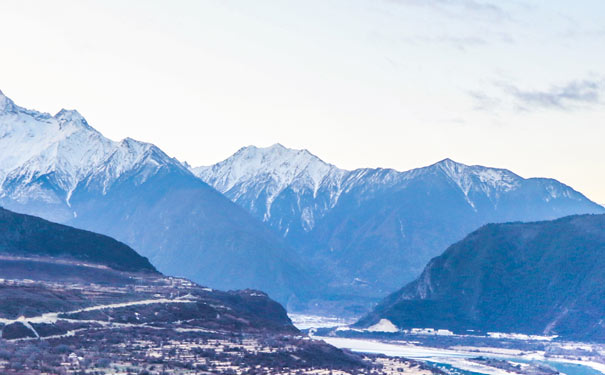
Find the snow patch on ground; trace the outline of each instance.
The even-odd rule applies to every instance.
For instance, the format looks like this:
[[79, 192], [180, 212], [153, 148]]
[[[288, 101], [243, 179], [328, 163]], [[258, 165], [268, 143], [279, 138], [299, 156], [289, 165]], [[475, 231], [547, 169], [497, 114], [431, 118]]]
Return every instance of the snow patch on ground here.
[[143, 300], [120, 303], [104, 305], [99, 305], [66, 312], [52, 312], [43, 314], [39, 316], [29, 317], [20, 317], [17, 319], [8, 319], [0, 318], [0, 323], [7, 325], [16, 322], [20, 322], [22, 323], [26, 322], [40, 324], [40, 323], [53, 324], [60, 320], [59, 315], [64, 314], [68, 315], [83, 312], [87, 312], [108, 309], [113, 309], [125, 307], [141, 305], [160, 304], [185, 303], [193, 303], [197, 300], [183, 299], [151, 299], [147, 300]]
[[392, 333], [400, 331], [399, 330], [390, 320], [382, 318], [378, 323], [377, 323], [367, 328], [366, 331], [373, 332], [388, 332]]
[[519, 340], [526, 340], [547, 341], [551, 341], [559, 336], [556, 335], [551, 336], [531, 335], [516, 333], [508, 333], [492, 332], [488, 332], [487, 335], [493, 338], [503, 338]]

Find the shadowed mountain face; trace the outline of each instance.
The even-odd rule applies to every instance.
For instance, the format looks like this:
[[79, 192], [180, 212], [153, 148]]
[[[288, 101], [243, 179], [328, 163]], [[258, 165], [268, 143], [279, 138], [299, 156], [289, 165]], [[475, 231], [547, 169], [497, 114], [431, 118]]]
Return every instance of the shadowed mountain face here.
[[167, 170], [158, 172], [141, 185], [135, 186], [130, 178], [117, 181], [105, 195], [84, 188], [75, 192], [72, 197], [72, 206], [78, 207], [80, 214], [73, 222], [84, 228], [92, 228], [115, 236], [146, 250], [149, 257], [162, 271], [171, 275], [189, 276], [195, 281], [225, 290], [249, 287], [268, 292], [282, 303], [286, 303], [294, 296], [302, 298], [307, 290], [316, 284], [309, 278], [289, 246], [262, 224], [250, 217], [238, 207], [229, 202], [216, 191], [184, 172]]
[[[320, 371], [325, 373], [335, 370], [345, 373], [383, 373], [379, 362], [341, 351], [321, 341], [311, 340], [294, 327], [284, 308], [264, 293], [256, 290], [220, 291], [201, 286], [185, 279], [165, 276], [156, 271], [147, 260], [125, 245], [106, 236], [54, 223], [35, 217], [0, 209], [0, 339], [2, 346], [1, 373], [37, 373], [41, 367], [45, 373], [64, 373], [66, 353], [78, 353], [81, 357], [71, 357], [82, 372], [99, 372], [127, 362], [131, 372], [145, 373], [160, 364], [163, 371], [174, 373], [195, 369], [195, 373], [224, 373], [227, 365], [235, 373], [252, 373], [259, 368], [268, 373]], [[83, 361], [84, 357], [97, 361]], [[30, 353], [38, 353], [34, 359]]]
[[[106, 236], [47, 221], [37, 217], [16, 213], [0, 208], [0, 323], [1, 337], [19, 338], [19, 332], [43, 336], [43, 332], [61, 334], [69, 324], [60, 321], [59, 313], [72, 314], [75, 319], [97, 318], [115, 312], [115, 319], [125, 319], [124, 310], [132, 310], [127, 315], [135, 315], [137, 323], [154, 322], [179, 325], [175, 321], [185, 316], [201, 320], [200, 324], [221, 326], [225, 329], [242, 330], [263, 330], [294, 333], [298, 331], [292, 326], [284, 309], [261, 292], [251, 290], [230, 292], [223, 292], [205, 288], [183, 279], [168, 278], [159, 273], [146, 259], [124, 244]], [[34, 328], [13, 332], [11, 326], [18, 326], [29, 318]], [[41, 315], [57, 312], [57, 317]], [[19, 316], [24, 316], [25, 320], [18, 320]], [[215, 307], [208, 307], [209, 302]]]
[[359, 321], [356, 325], [366, 327], [386, 318], [401, 328], [429, 327], [463, 331], [469, 329], [490, 331], [553, 335], [582, 340], [605, 341], [605, 235], [605, 215], [568, 216], [554, 221], [486, 225], [450, 247], [440, 256], [431, 260], [419, 278], [383, 300], [374, 311]]
[[169, 157], [155, 146], [127, 138], [120, 142], [111, 141], [91, 127], [77, 111], [62, 110], [54, 116], [19, 107], [1, 93], [4, 105], [0, 110], [0, 205], [17, 212], [35, 215], [50, 220], [109, 235], [131, 246], [148, 258], [162, 273], [189, 278], [202, 284], [224, 289], [262, 289], [284, 304], [291, 298], [299, 298], [315, 285], [313, 280], [309, 280], [295, 253], [283, 240], [260, 222], [195, 176], [179, 161]]
[[460, 164], [448, 159], [427, 167], [404, 172], [387, 169], [362, 169], [346, 171], [324, 162], [305, 150], [290, 150], [278, 144], [267, 148], [246, 147], [224, 161], [209, 167], [193, 168], [194, 173], [268, 225], [305, 258], [312, 262], [315, 270], [327, 276], [333, 293], [328, 299], [356, 301], [361, 312], [369, 301], [396, 289], [417, 277], [430, 259], [480, 226], [490, 222], [549, 220], [572, 214], [603, 213], [604, 209], [573, 189], [555, 180], [539, 178], [525, 179], [507, 170]]
[[[54, 223], [32, 216], [19, 214], [0, 208], [0, 255], [22, 257], [49, 257], [89, 263], [104, 266], [120, 271], [154, 273], [158, 273], [147, 259], [139, 255], [132, 249], [124, 244], [106, 236]], [[1, 266], [6, 268], [6, 263]]]

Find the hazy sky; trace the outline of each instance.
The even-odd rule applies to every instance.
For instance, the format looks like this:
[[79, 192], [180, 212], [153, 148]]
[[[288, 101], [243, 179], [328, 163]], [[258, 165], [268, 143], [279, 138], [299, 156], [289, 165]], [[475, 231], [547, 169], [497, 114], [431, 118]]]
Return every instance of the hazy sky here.
[[605, 198], [605, 1], [531, 0], [490, 1], [478, 0], [312, 0], [81, 1], [0, 1], [0, 89], [19, 105], [55, 114], [60, 108], [78, 109], [94, 127], [113, 140], [130, 137], [157, 144], [169, 154], [194, 165], [210, 164], [222, 160], [244, 145], [266, 146], [278, 142], [292, 148], [305, 148], [342, 168], [387, 166], [401, 170], [427, 165], [447, 157], [460, 162], [508, 168], [525, 177], [541, 176], [557, 178], [603, 204]]

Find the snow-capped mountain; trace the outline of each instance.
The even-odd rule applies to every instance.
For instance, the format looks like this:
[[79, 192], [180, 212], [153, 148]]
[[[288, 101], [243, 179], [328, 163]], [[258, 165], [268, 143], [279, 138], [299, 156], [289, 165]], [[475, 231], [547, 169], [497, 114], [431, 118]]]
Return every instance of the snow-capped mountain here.
[[106, 234], [125, 242], [147, 257], [163, 273], [187, 277], [203, 284], [218, 288], [255, 288], [264, 290], [284, 302], [314, 282], [307, 282], [301, 263], [283, 240], [246, 212], [197, 178], [179, 161], [168, 156], [156, 146], [127, 138], [118, 142], [108, 139], [91, 127], [77, 111], [62, 110], [54, 116], [20, 107], [0, 92], [0, 205], [17, 212], [35, 215], [50, 220]]
[[301, 189], [309, 188], [317, 191], [326, 178], [335, 170], [339, 175], [341, 170], [332, 165], [326, 163], [306, 150], [295, 150], [289, 149], [280, 144], [276, 144], [266, 148], [260, 148], [253, 146], [245, 147], [236, 152], [233, 156], [224, 161], [212, 166], [193, 168], [194, 172], [201, 177], [206, 177], [213, 180], [213, 185], [219, 187], [221, 191], [230, 191], [237, 185], [244, 183], [239, 190], [246, 190], [254, 187], [253, 180], [257, 184], [261, 183], [269, 185], [264, 189], [271, 193], [268, 197], [269, 201], [291, 184]]
[[21, 108], [0, 93], [0, 205], [9, 209], [109, 235], [131, 246], [149, 259], [161, 272], [185, 277], [216, 288], [255, 288], [263, 290], [283, 303], [327, 302], [330, 308], [346, 307], [351, 313], [365, 311], [370, 304], [418, 275], [428, 260], [481, 225], [490, 222], [550, 219], [577, 213], [599, 213], [605, 210], [569, 187], [551, 179], [524, 179], [507, 170], [465, 165], [447, 159], [430, 166], [405, 172], [388, 169], [343, 170], [325, 162], [305, 150], [293, 150], [277, 145], [267, 148], [247, 147], [215, 166], [190, 169], [155, 146], [128, 138], [118, 142], [106, 138], [88, 124], [78, 112], [65, 110], [54, 115]]
[[[303, 231], [307, 232], [313, 229], [316, 219], [321, 217], [336, 204], [341, 190], [341, 184], [346, 172], [330, 164], [326, 163], [306, 150], [291, 150], [279, 144], [266, 148], [259, 148], [252, 146], [243, 148], [230, 158], [213, 166], [193, 168], [193, 173], [225, 195], [251, 212], [257, 217], [277, 228], [285, 236]], [[280, 211], [298, 211], [300, 215], [285, 217]], [[294, 201], [284, 200], [289, 194], [297, 197]]]
[[426, 167], [403, 172], [390, 169], [360, 169], [348, 171], [327, 163], [305, 150], [292, 150], [278, 144], [267, 148], [245, 147], [227, 159], [213, 166], [193, 168], [195, 174], [267, 224], [305, 257], [311, 258], [316, 267], [332, 277], [332, 286], [353, 294], [373, 296], [393, 290], [418, 275], [428, 260], [481, 225], [490, 222], [551, 219], [578, 213], [599, 213], [605, 210], [575, 190], [555, 180], [536, 178], [525, 179], [508, 170], [466, 165], [447, 159]]
[[[323, 217], [328, 211], [336, 206], [341, 196], [355, 190], [360, 193], [371, 194], [377, 190], [397, 187], [404, 187], [421, 176], [437, 172], [443, 173], [457, 188], [464, 196], [468, 205], [475, 210], [481, 199], [487, 198], [495, 210], [502, 195], [522, 188], [526, 180], [508, 170], [478, 166], [469, 166], [447, 159], [430, 166], [402, 172], [390, 169], [359, 169], [352, 171], [343, 170], [323, 161], [306, 150], [288, 149], [279, 143], [265, 148], [253, 146], [244, 147], [227, 159], [214, 165], [190, 168], [193, 173], [222, 193], [280, 231], [285, 238], [293, 231], [301, 230], [308, 232], [314, 228], [316, 219]], [[581, 194], [555, 180], [543, 179], [532, 179], [540, 182], [544, 190], [542, 199], [547, 202], [554, 199], [562, 198], [583, 202], [587, 199]], [[300, 229], [286, 225], [289, 221], [273, 211], [279, 210], [273, 205], [278, 205], [289, 193], [296, 196], [296, 207], [289, 207], [290, 211], [294, 210], [300, 220]], [[309, 203], [309, 196], [313, 202]]]
[[[125, 173], [136, 168], [143, 168], [146, 172], [139, 177], [138, 183], [144, 183], [147, 177], [157, 172], [158, 168], [169, 165], [174, 168], [186, 169], [178, 161], [169, 157], [153, 145], [127, 138], [120, 142], [111, 141], [91, 127], [77, 111], [64, 109], [53, 116], [19, 107], [0, 92], [0, 192], [0, 199], [10, 207], [16, 203], [25, 206], [32, 202], [46, 203], [52, 206], [65, 204], [69, 209], [71, 196], [76, 188], [85, 181], [97, 181], [96, 187], [104, 193]], [[62, 220], [66, 220], [78, 214], [72, 210], [71, 214], [64, 216]]]

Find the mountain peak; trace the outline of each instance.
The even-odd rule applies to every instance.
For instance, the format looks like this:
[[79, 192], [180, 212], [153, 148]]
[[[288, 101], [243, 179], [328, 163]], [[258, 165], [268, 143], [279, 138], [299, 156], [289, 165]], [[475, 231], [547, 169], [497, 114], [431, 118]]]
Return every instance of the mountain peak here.
[[509, 179], [520, 179], [519, 176], [509, 170], [505, 169], [489, 167], [478, 165], [469, 165], [455, 161], [449, 158], [446, 158], [427, 167], [432, 169], [439, 168], [451, 177], [456, 177], [458, 178], [464, 175], [476, 175], [486, 177], [491, 174], [492, 179], [498, 176]]
[[97, 131], [90, 126], [86, 120], [77, 110], [72, 110], [62, 109], [53, 117], [58, 120], [61, 127], [68, 123], [78, 125], [86, 129]]
[[279, 150], [288, 149], [280, 143], [276, 143], [268, 147], [268, 149]]
[[242, 148], [230, 157], [212, 166], [192, 168], [192, 172], [206, 182], [208, 182], [221, 192], [225, 193], [234, 187], [243, 184], [251, 186], [261, 186], [270, 190], [269, 202], [284, 189], [293, 184], [308, 187], [315, 193], [324, 179], [333, 171], [338, 170], [335, 166], [325, 162], [305, 149], [291, 149], [277, 143], [267, 147], [246, 146]]
[[242, 178], [254, 178], [259, 175], [269, 175], [274, 177], [270, 179], [289, 182], [303, 174], [313, 174], [312, 180], [321, 179], [331, 169], [337, 168], [304, 149], [291, 149], [279, 143], [266, 147], [259, 147], [252, 145], [244, 147], [228, 158], [212, 166], [204, 166], [190, 169], [199, 176], [209, 170], [218, 171], [234, 183]]
[[308, 154], [314, 157], [315, 158], [319, 159], [320, 158], [310, 152], [306, 149], [299, 149], [291, 148], [287, 147], [280, 143], [276, 143], [272, 145], [267, 147], [262, 148], [255, 147], [260, 150], [265, 150], [269, 152], [288, 153], [301, 153]]
[[[432, 165], [428, 168], [441, 170], [444, 174], [460, 187], [467, 198], [470, 190], [474, 187], [480, 188], [486, 192], [493, 189], [500, 191], [508, 191], [513, 189], [518, 186], [522, 178], [514, 173], [506, 169], [491, 168], [478, 165], [468, 165], [446, 158]], [[474, 207], [473, 203], [469, 199], [469, 204]]]
[[115, 142], [107, 138], [88, 124], [85, 118], [76, 110], [61, 109], [55, 116], [24, 109], [13, 104], [11, 100], [1, 96], [0, 104], [14, 106], [15, 115], [0, 116], [0, 127], [4, 135], [0, 141], [0, 177], [8, 176], [15, 181], [6, 191], [0, 186], [0, 192], [6, 196], [16, 197], [32, 190], [27, 185], [33, 176], [45, 176], [53, 174], [52, 191], [48, 192], [41, 187], [39, 194], [51, 196], [47, 199], [65, 199], [68, 203], [72, 193], [84, 179], [98, 178], [103, 191], [127, 171], [144, 171], [142, 181], [164, 166], [186, 169], [178, 161], [170, 158], [153, 145], [128, 138], [120, 142]]
[[448, 174], [454, 175], [458, 175], [465, 172], [469, 167], [467, 164], [459, 163], [449, 158], [446, 158], [432, 165], [431, 167], [439, 168]]
[[451, 159], [452, 158], [446, 158], [444, 159], [439, 161], [431, 165], [430, 167], [438, 167], [442, 168], [449, 169], [455, 168], [460, 169], [464, 168], [469, 167], [468, 165], [461, 163]]
[[4, 94], [0, 89], [0, 113], [5, 113], [12, 112], [15, 110], [15, 106], [13, 101], [11, 99], [4, 95]]
[[226, 160], [240, 156], [244, 155], [248, 156], [253, 155], [262, 155], [266, 157], [270, 157], [272, 155], [281, 158], [298, 155], [307, 155], [317, 160], [321, 161], [321, 159], [305, 149], [297, 149], [289, 148], [285, 146], [280, 143], [276, 143], [272, 145], [265, 147], [260, 147], [253, 145], [247, 146], [240, 149], [233, 155]]
[[462, 164], [455, 161], [450, 158], [446, 158], [441, 160], [434, 164]]
[[126, 137], [120, 141], [120, 144], [130, 148], [135, 147], [140, 147], [147, 148], [153, 146], [150, 144], [145, 142], [139, 141], [130, 137]]
[[57, 113], [54, 117], [58, 119], [81, 120], [84, 120], [84, 117], [76, 110], [70, 110], [63, 108]]

